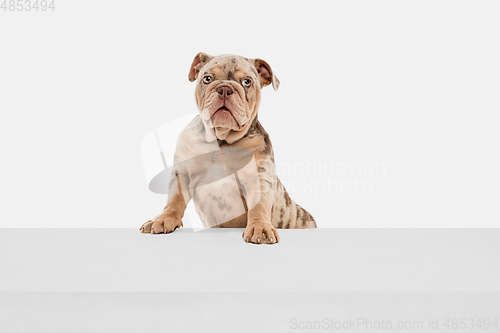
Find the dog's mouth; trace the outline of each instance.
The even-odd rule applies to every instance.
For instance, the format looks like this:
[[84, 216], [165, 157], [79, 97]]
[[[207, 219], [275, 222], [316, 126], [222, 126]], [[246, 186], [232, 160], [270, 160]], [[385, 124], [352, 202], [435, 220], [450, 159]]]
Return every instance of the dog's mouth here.
[[223, 111], [232, 112], [225, 106], [223, 106], [219, 108], [216, 112]]
[[232, 117], [232, 113], [226, 106], [222, 106], [213, 113], [212, 117], [216, 115], [216, 114], [221, 115], [231, 115]]
[[228, 123], [228, 124], [234, 121], [238, 127], [240, 126], [238, 121], [231, 110], [227, 107], [223, 105], [214, 112], [213, 113], [211, 117], [212, 121], [215, 121], [220, 124], [221, 123]]

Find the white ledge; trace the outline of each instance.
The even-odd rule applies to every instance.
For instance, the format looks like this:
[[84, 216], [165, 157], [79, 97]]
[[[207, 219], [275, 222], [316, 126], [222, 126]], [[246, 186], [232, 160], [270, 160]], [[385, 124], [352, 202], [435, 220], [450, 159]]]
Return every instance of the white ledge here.
[[242, 229], [211, 229], [195, 232], [191, 229], [182, 229], [167, 235], [142, 234], [136, 229], [0, 229], [0, 266], [3, 272], [0, 276], [0, 291], [33, 292], [165, 292], [176, 291], [256, 292], [277, 291], [281, 292], [406, 291], [442, 291], [463, 292], [500, 291], [500, 229], [346, 229], [280, 230], [281, 242], [275, 245], [254, 245], [244, 243], [241, 237]]

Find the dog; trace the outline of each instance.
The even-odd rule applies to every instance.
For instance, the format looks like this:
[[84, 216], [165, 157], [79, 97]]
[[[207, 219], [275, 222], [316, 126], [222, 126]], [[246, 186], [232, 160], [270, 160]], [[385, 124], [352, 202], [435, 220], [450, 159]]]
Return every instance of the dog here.
[[277, 229], [308, 229], [318, 227], [312, 215], [292, 200], [276, 174], [273, 148], [268, 134], [258, 120], [258, 110], [261, 98], [261, 88], [271, 85], [276, 91], [280, 83], [267, 62], [261, 59], [251, 59], [235, 55], [212, 56], [200, 51], [194, 58], [188, 76], [189, 81], [196, 82], [195, 98], [199, 113], [179, 135], [174, 156], [174, 168], [170, 179], [168, 201], [162, 213], [142, 225], [140, 229], [142, 233], [170, 233], [183, 226], [182, 219], [188, 203], [192, 198], [204, 227], [224, 227], [245, 228], [242, 236], [245, 242], [257, 244], [273, 244], [281, 241]]

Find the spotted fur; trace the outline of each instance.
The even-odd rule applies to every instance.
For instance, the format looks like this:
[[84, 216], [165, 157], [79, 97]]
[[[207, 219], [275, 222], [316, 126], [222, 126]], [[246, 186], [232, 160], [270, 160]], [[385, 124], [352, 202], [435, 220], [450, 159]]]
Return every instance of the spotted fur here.
[[[195, 118], [181, 134], [178, 141], [174, 160], [179, 163], [173, 178], [177, 180], [177, 191], [175, 181], [171, 183], [171, 189], [165, 210], [154, 219], [147, 222], [141, 227], [141, 231], [154, 233], [171, 232], [182, 225], [182, 219], [187, 203], [193, 198], [198, 213], [205, 227], [238, 227], [245, 228], [242, 236], [246, 242], [272, 244], [279, 241], [279, 235], [276, 229], [299, 229], [316, 228], [316, 223], [311, 214], [292, 200], [276, 173], [273, 148], [268, 134], [260, 123], [257, 116], [260, 99], [260, 89], [271, 84], [276, 91], [280, 83], [268, 63], [261, 59], [250, 59], [233, 55], [211, 56], [200, 52], [193, 61], [188, 77], [190, 81], [196, 81], [195, 96], [200, 115]], [[213, 182], [206, 183], [208, 174], [216, 161], [220, 161], [227, 172], [223, 151], [233, 147], [249, 149], [253, 154], [252, 162], [236, 173]], [[188, 163], [198, 156], [204, 156], [195, 163]], [[250, 80], [250, 86], [243, 85], [242, 80]], [[219, 112], [221, 107], [225, 107], [229, 111]]]

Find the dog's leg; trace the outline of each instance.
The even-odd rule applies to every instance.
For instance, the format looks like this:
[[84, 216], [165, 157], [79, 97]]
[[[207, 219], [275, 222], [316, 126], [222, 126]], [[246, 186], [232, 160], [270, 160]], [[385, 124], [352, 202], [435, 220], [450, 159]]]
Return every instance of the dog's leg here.
[[248, 211], [247, 225], [243, 233], [243, 238], [247, 243], [249, 242], [259, 244], [273, 244], [279, 242], [279, 236], [277, 231], [271, 222], [271, 215], [276, 189], [276, 183], [277, 179], [274, 166], [274, 160], [271, 155], [265, 156], [260, 156], [256, 154], [258, 167], [258, 179], [260, 187], [260, 199], [257, 204]]
[[279, 236], [277, 231], [271, 223], [271, 216], [272, 200], [270, 194], [262, 194], [262, 197], [259, 203], [254, 207], [248, 211], [247, 225], [243, 233], [243, 238], [247, 243], [249, 242], [259, 244], [273, 244], [279, 241]]
[[169, 193], [167, 203], [162, 213], [157, 216], [152, 220], [150, 220], [143, 224], [140, 229], [142, 233], [168, 233], [172, 232], [176, 229], [183, 226], [182, 220], [186, 208], [191, 198], [188, 188], [188, 176], [184, 174], [180, 174], [174, 169], [169, 186]]
[[277, 182], [277, 186], [271, 219], [273, 226], [278, 229], [311, 229], [317, 227], [315, 220], [310, 213], [291, 199], [283, 184], [282, 184], [278, 178]]

